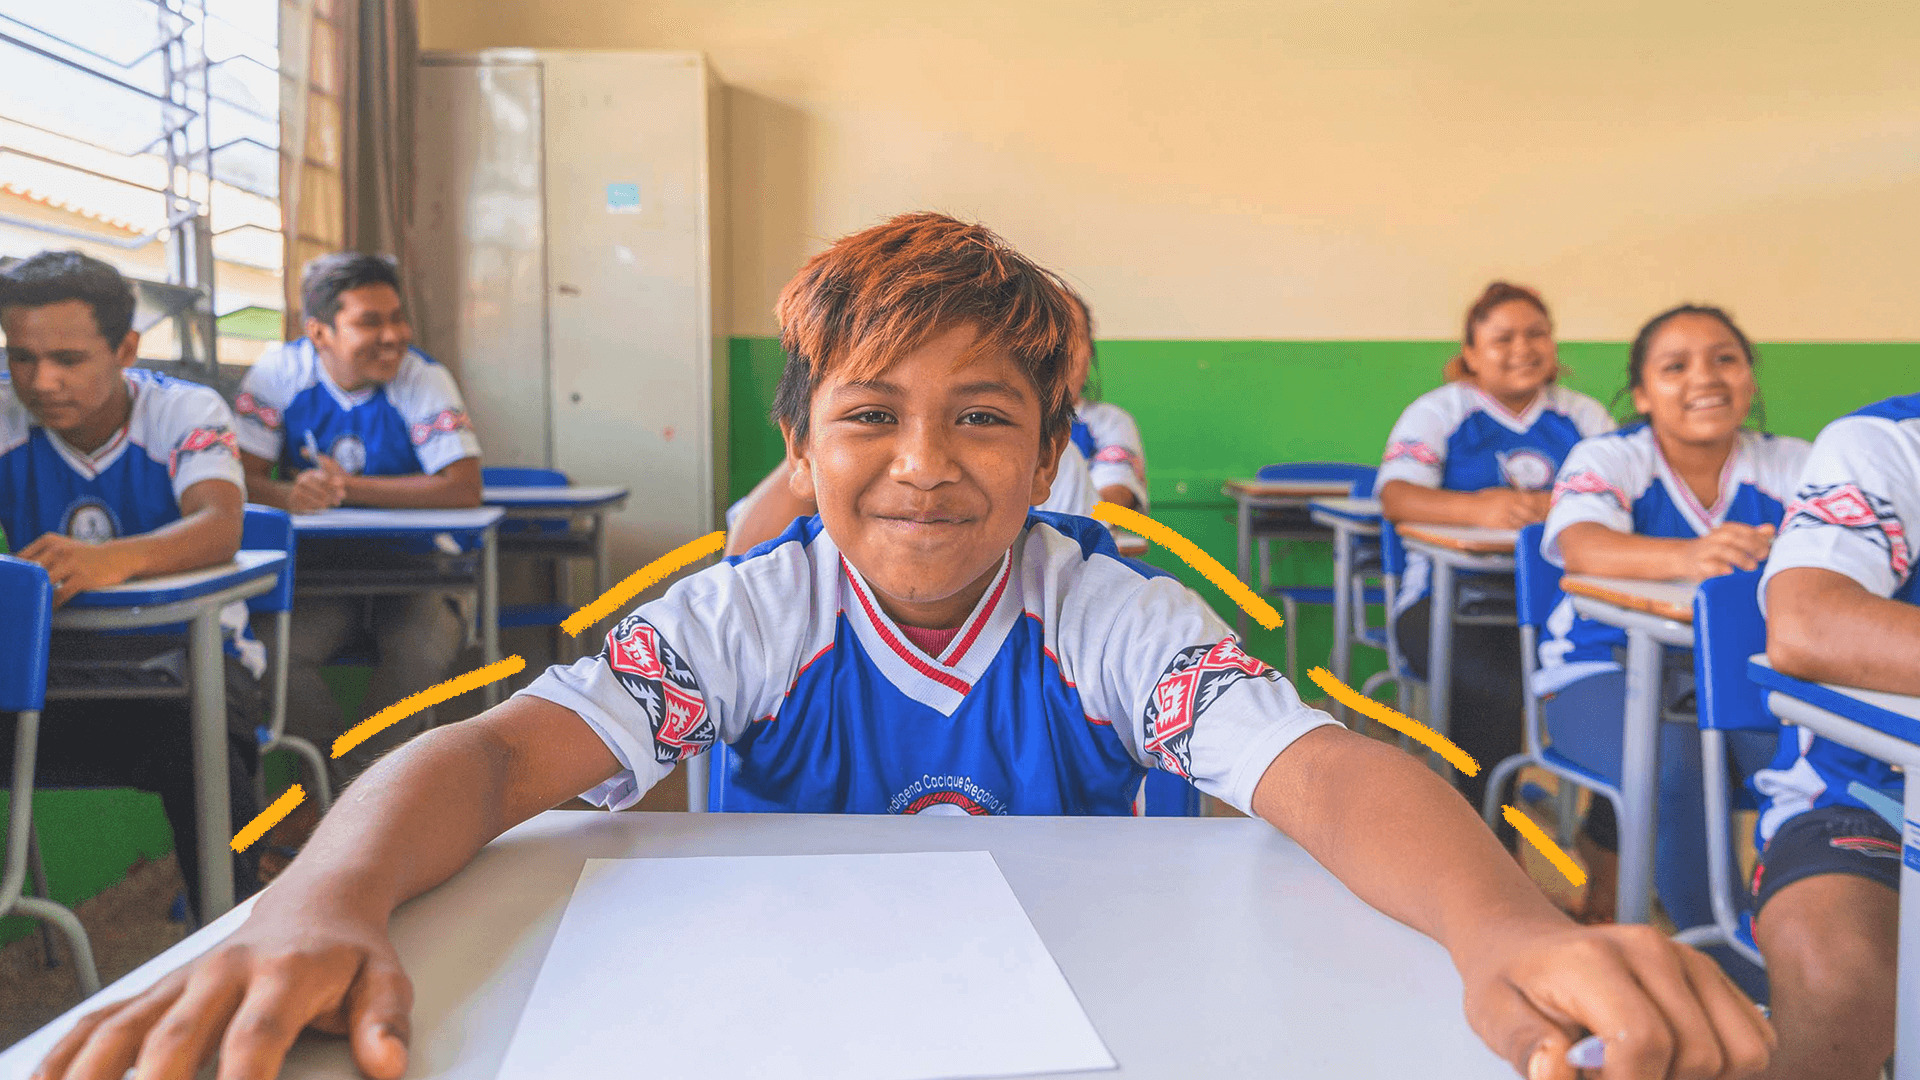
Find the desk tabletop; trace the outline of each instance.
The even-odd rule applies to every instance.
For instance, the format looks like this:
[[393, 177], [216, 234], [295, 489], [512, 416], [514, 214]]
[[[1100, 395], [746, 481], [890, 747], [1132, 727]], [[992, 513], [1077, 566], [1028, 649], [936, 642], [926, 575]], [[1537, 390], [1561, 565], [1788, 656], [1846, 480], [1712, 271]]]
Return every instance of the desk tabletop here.
[[1804, 680], [1776, 671], [1764, 653], [1749, 659], [1749, 677], [1762, 688], [1789, 696], [1907, 742], [1920, 745], [1920, 697]]
[[1313, 498], [1309, 504], [1311, 508], [1348, 521], [1369, 524], [1377, 523], [1381, 515], [1381, 505], [1378, 499], [1345, 496], [1326, 498]]
[[130, 581], [118, 585], [90, 590], [77, 594], [69, 600], [67, 606], [74, 609], [143, 607], [175, 603], [220, 592], [236, 584], [278, 573], [287, 558], [283, 552], [273, 551], [241, 550], [231, 562], [192, 571]]
[[1693, 616], [1693, 598], [1699, 583], [1688, 581], [1652, 581], [1584, 575], [1567, 575], [1562, 580], [1563, 591], [1679, 622], [1691, 624]]
[[1124, 529], [1113, 527], [1111, 531], [1116, 546], [1122, 555], [1133, 557], [1145, 554], [1149, 548], [1149, 542], [1143, 537]]
[[1429, 545], [1438, 548], [1472, 554], [1510, 554], [1514, 552], [1518, 537], [1518, 530], [1489, 528], [1485, 527], [1407, 523], [1395, 527], [1404, 541]]
[[[502, 835], [457, 877], [402, 908], [392, 922], [393, 937], [416, 989], [409, 1077], [493, 1080], [586, 858], [989, 850], [1120, 1069], [1067, 1075], [1096, 1080], [1118, 1077], [1419, 1076], [1433, 1080], [1496, 1080], [1512, 1072], [1477, 1040], [1463, 1020], [1458, 979], [1441, 947], [1365, 906], [1294, 843], [1259, 820], [638, 813], [550, 811]], [[128, 997], [207, 949], [245, 917], [245, 904], [107, 988], [84, 1009]], [[308, 1036], [295, 1046], [281, 1075], [290, 1079], [357, 1077], [343, 1040]], [[83, 1010], [76, 1009], [0, 1055], [0, 1078], [22, 1078]], [[711, 1030], [687, 1037], [724, 1039], [727, 1017], [717, 1013]]]
[[340, 507], [309, 515], [294, 515], [291, 520], [298, 536], [345, 536], [390, 537], [449, 532], [478, 532], [498, 523], [507, 513], [499, 506], [484, 506], [475, 508], [449, 509], [381, 509]]
[[508, 508], [588, 508], [617, 502], [626, 498], [629, 493], [628, 488], [617, 486], [486, 486], [483, 490], [484, 505]]
[[1270, 497], [1303, 499], [1318, 497], [1348, 496], [1353, 486], [1349, 481], [1271, 481], [1247, 478], [1243, 479], [1228, 479], [1224, 485], [1224, 492], [1231, 497]]

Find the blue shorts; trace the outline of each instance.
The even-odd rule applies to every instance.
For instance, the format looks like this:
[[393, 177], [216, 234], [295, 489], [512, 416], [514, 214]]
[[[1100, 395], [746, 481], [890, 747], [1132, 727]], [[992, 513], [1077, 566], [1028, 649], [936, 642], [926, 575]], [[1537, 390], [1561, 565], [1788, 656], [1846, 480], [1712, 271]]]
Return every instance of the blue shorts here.
[[1901, 868], [1901, 837], [1879, 814], [1856, 806], [1832, 805], [1801, 812], [1782, 825], [1767, 844], [1754, 873], [1755, 914], [1782, 888], [1802, 879], [1825, 874], [1847, 874], [1867, 878], [1898, 891]]

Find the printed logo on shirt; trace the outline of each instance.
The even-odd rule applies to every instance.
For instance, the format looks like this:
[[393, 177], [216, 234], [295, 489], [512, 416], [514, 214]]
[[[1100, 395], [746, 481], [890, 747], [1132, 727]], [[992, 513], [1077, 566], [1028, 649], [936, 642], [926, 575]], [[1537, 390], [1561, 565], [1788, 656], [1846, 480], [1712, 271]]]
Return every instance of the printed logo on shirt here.
[[1551, 459], [1537, 450], [1522, 448], [1496, 455], [1504, 477], [1510, 486], [1530, 491], [1546, 490], [1552, 486], [1557, 467]]
[[1125, 446], [1114, 444], [1100, 449], [1094, 454], [1092, 460], [1097, 463], [1121, 463], [1127, 465], [1137, 476], [1144, 477], [1144, 462], [1141, 457]]
[[1390, 462], [1402, 457], [1409, 457], [1422, 464], [1438, 468], [1442, 463], [1440, 456], [1434, 449], [1414, 439], [1390, 443], [1384, 452], [1383, 463]]
[[668, 764], [687, 759], [713, 746], [718, 732], [689, 666], [665, 642], [654, 627], [636, 614], [628, 616], [608, 635], [606, 649], [600, 654], [626, 691], [646, 713], [654, 736], [656, 760]]
[[1838, 526], [1858, 534], [1887, 553], [1890, 568], [1897, 580], [1905, 580], [1911, 567], [1904, 527], [1890, 502], [1850, 484], [1810, 485], [1802, 489], [1794, 503], [1787, 509], [1781, 533], [1799, 527]]
[[358, 475], [364, 470], [367, 460], [367, 451], [364, 443], [356, 434], [348, 433], [336, 438], [326, 453], [349, 475]]
[[277, 430], [282, 426], [281, 414], [275, 409], [259, 404], [252, 394], [242, 392], [235, 400], [234, 406], [236, 414], [242, 417], [252, 417], [267, 428]]
[[890, 798], [888, 805], [888, 813], [904, 815], [967, 816], [984, 816], [1009, 813], [1005, 804], [990, 791], [966, 776], [923, 776]]
[[1279, 681], [1279, 673], [1244, 652], [1231, 637], [1214, 645], [1197, 645], [1180, 650], [1158, 681], [1149, 698], [1145, 711], [1146, 749], [1157, 756], [1166, 770], [1190, 779], [1192, 770], [1190, 748], [1192, 731], [1201, 714], [1230, 686], [1248, 677]]
[[428, 421], [413, 425], [410, 431], [411, 442], [416, 446], [423, 445], [437, 434], [449, 433], [470, 429], [471, 425], [468, 414], [461, 410], [449, 409], [444, 410]]
[[236, 436], [226, 427], [212, 428], [196, 428], [189, 432], [169, 455], [168, 477], [177, 476], [181, 463], [194, 455], [210, 451], [222, 450], [228, 455], [237, 459], [238, 455]]
[[1610, 494], [1623, 510], [1631, 510], [1631, 505], [1623, 490], [1592, 470], [1580, 470], [1569, 475], [1554, 486], [1553, 497], [1555, 501], [1569, 494]]
[[64, 516], [62, 532], [71, 539], [87, 543], [98, 543], [114, 539], [120, 534], [117, 517], [110, 506], [98, 498], [86, 497], [77, 501], [69, 507]]

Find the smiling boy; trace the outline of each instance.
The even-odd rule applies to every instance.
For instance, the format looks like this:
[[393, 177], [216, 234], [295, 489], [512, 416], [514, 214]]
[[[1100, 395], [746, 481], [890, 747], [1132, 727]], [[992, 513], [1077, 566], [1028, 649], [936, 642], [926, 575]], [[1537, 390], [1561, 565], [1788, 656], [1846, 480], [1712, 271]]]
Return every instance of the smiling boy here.
[[749, 554], [688, 577], [617, 625], [600, 656], [552, 670], [512, 700], [468, 722], [428, 732], [375, 766], [229, 940], [135, 999], [87, 1017], [48, 1057], [42, 1076], [116, 1079], [134, 1061], [167, 1076], [219, 1049], [224, 1077], [268, 1077], [303, 1026], [348, 1033], [358, 1067], [375, 1078], [403, 1073], [410, 987], [384, 929], [393, 907], [452, 875], [499, 832], [577, 793], [612, 808], [630, 805], [675, 764], [722, 740], [737, 752], [734, 786], [752, 806], [829, 812], [1124, 813], [1146, 767], [1166, 768], [1286, 831], [1365, 900], [1438, 939], [1456, 959], [1475, 1030], [1528, 1077], [1572, 1079], [1563, 1052], [1583, 1028], [1608, 1033], [1609, 1077], [1738, 1076], [1766, 1062], [1771, 1030], [1708, 959], [1645, 928], [1577, 928], [1550, 905], [1455, 793], [1412, 757], [1341, 729], [1235, 642], [1214, 612], [1169, 577], [1118, 556], [1097, 522], [1028, 513], [1046, 491], [1073, 413], [1066, 371], [1072, 314], [1047, 275], [982, 227], [917, 213], [846, 238], [811, 260], [784, 292], [778, 310], [788, 362], [774, 403], [800, 488], [820, 511]]

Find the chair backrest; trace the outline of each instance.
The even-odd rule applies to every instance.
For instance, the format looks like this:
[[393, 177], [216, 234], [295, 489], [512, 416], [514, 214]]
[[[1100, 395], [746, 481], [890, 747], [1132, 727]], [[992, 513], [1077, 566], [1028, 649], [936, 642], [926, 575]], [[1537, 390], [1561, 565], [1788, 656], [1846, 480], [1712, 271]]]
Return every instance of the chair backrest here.
[[501, 487], [566, 487], [571, 484], [566, 473], [558, 470], [534, 467], [502, 466], [483, 466], [483, 485]]
[[1406, 549], [1393, 524], [1383, 518], [1381, 522], [1379, 539], [1383, 574], [1397, 578], [1404, 575], [1406, 567]]
[[245, 549], [284, 552], [286, 558], [273, 588], [247, 600], [248, 610], [253, 613], [273, 613], [289, 610], [292, 605], [296, 540], [289, 514], [283, 510], [249, 503], [245, 509], [241, 547]]
[[1698, 722], [1701, 729], [1776, 731], [1779, 723], [1764, 706], [1764, 691], [1747, 676], [1748, 658], [1766, 650], [1766, 625], [1758, 603], [1757, 588], [1762, 570], [1736, 572], [1702, 582], [1694, 596], [1694, 650]]
[[47, 571], [39, 565], [8, 555], [0, 555], [0, 609], [7, 613], [0, 621], [0, 712], [40, 711], [44, 704], [49, 660], [52, 590]]
[[1264, 481], [1282, 481], [1315, 482], [1328, 481], [1349, 483], [1351, 497], [1371, 497], [1376, 470], [1374, 466], [1346, 462], [1308, 461], [1275, 463], [1258, 469], [1257, 478]]
[[1545, 623], [1564, 595], [1560, 587], [1563, 571], [1548, 561], [1542, 551], [1543, 525], [1535, 523], [1519, 530], [1515, 552], [1515, 573], [1517, 618], [1520, 625], [1537, 629]]
[[705, 754], [706, 766], [709, 770], [707, 791], [709, 812], [727, 812], [735, 808], [727, 805], [730, 774], [735, 763], [735, 755], [728, 744], [717, 741]]

